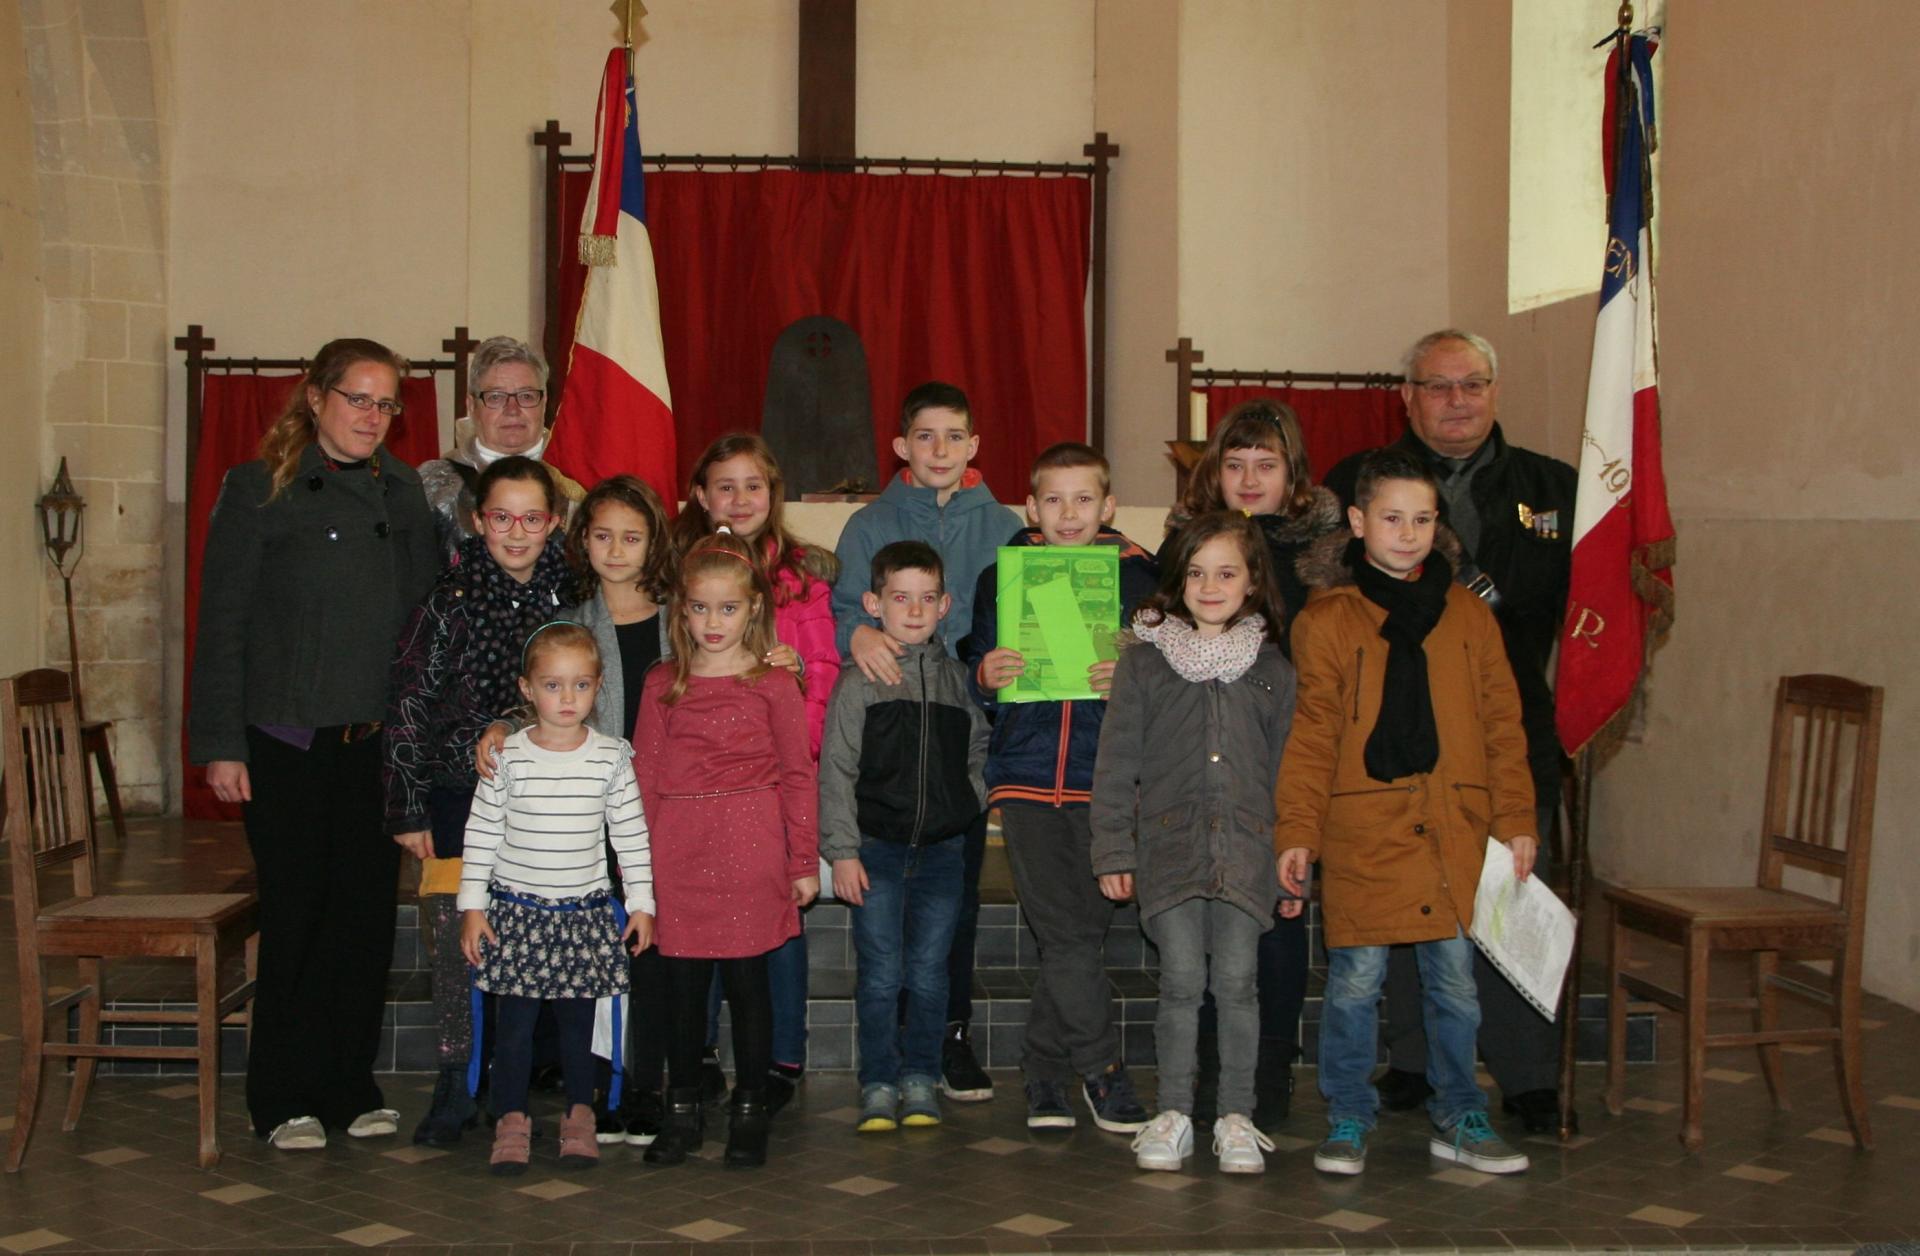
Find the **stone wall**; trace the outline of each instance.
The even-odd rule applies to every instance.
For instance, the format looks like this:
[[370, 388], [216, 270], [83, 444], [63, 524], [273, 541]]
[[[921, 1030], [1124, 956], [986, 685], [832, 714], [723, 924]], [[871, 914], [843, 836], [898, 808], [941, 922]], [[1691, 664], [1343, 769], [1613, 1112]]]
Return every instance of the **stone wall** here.
[[[159, 750], [164, 737], [162, 608], [165, 420], [167, 138], [164, 7], [135, 0], [22, 0], [20, 10], [32, 120], [45, 286], [42, 459], [47, 475], [63, 456], [86, 503], [85, 542], [74, 585], [86, 714], [114, 720], [114, 749], [123, 801], [133, 811], [160, 811], [168, 803]], [[49, 572], [44, 631], [49, 664], [67, 663], [67, 638], [59, 580]]]

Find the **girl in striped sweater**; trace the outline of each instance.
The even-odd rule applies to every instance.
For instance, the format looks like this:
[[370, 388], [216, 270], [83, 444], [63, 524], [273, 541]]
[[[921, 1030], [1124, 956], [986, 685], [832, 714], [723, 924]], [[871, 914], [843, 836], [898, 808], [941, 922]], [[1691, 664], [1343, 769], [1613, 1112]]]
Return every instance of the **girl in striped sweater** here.
[[[543, 1001], [552, 1000], [558, 1025], [568, 1109], [560, 1124], [560, 1163], [573, 1168], [597, 1163], [591, 1044], [596, 999], [626, 993], [629, 956], [651, 946], [654, 908], [649, 840], [627, 741], [593, 731], [585, 722], [601, 682], [601, 664], [592, 634], [578, 623], [554, 622], [535, 630], [524, 649], [519, 688], [536, 712], [535, 724], [508, 737], [493, 775], [479, 783], [468, 822], [458, 904], [463, 913], [462, 950], [475, 968], [475, 986], [498, 997], [491, 1094], [497, 1122], [490, 1166], [496, 1174], [521, 1173], [529, 1163], [531, 1124], [527, 1103], [534, 1026]], [[609, 839], [617, 858], [626, 900], [624, 915], [610, 897], [605, 844]]]

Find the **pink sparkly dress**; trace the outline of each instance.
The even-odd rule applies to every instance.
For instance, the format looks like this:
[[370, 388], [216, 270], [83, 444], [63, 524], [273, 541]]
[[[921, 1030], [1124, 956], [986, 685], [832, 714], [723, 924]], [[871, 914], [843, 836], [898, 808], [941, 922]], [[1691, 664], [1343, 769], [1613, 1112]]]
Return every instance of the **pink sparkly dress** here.
[[801, 931], [791, 882], [818, 874], [817, 777], [810, 755], [805, 697], [789, 673], [774, 670], [749, 683], [734, 677], [690, 677], [686, 691], [670, 707], [662, 700], [674, 681], [674, 668], [669, 662], [648, 671], [634, 734], [634, 766], [652, 839], [657, 914], [655, 940], [663, 956], [737, 959], [766, 953]]

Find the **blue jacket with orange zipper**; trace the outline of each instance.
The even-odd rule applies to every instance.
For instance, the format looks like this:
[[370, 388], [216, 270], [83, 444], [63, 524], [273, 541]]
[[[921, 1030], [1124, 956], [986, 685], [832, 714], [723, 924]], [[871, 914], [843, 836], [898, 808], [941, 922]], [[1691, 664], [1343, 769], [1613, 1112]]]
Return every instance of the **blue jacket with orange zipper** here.
[[[1100, 700], [998, 704], [996, 694], [980, 685], [981, 660], [998, 645], [997, 563], [982, 571], [973, 596], [971, 633], [960, 644], [960, 657], [967, 667], [969, 692], [994, 719], [986, 769], [989, 806], [1015, 802], [1052, 806], [1088, 806], [1106, 701]], [[1158, 570], [1153, 557], [1113, 528], [1103, 527], [1094, 543], [1120, 547], [1121, 624], [1129, 623], [1135, 608], [1157, 588]], [[1029, 527], [1006, 543], [1008, 547], [1045, 545], [1039, 528]]]

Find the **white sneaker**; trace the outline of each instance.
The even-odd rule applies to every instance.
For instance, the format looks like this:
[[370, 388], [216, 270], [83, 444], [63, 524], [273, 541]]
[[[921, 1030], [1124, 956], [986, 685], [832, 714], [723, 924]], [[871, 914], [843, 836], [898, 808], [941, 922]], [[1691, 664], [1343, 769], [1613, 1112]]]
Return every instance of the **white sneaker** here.
[[364, 1138], [396, 1134], [398, 1130], [399, 1111], [383, 1108], [369, 1111], [355, 1118], [346, 1132], [353, 1138]]
[[279, 1124], [269, 1134], [268, 1143], [277, 1150], [286, 1151], [323, 1149], [327, 1144], [326, 1131], [317, 1118], [310, 1116], [300, 1116]]
[[1188, 1115], [1174, 1110], [1165, 1110], [1154, 1118], [1132, 1139], [1131, 1148], [1136, 1154], [1137, 1167], [1144, 1170], [1179, 1171], [1193, 1151], [1192, 1123]]
[[1227, 1173], [1255, 1174], [1264, 1173], [1266, 1167], [1262, 1152], [1274, 1150], [1274, 1143], [1253, 1124], [1248, 1116], [1241, 1114], [1229, 1114], [1218, 1119], [1214, 1125], [1213, 1150], [1219, 1161], [1220, 1171]]

